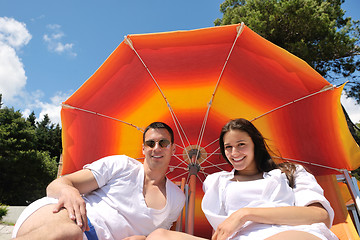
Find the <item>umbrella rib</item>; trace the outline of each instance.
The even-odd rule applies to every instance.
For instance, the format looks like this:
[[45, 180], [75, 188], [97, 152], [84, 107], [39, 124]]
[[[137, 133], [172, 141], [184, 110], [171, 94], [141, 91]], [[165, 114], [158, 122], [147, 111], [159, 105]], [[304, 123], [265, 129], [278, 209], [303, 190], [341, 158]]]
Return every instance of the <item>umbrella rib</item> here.
[[132, 49], [145, 68], [148, 73], [157, 87], [161, 94], [167, 105], [174, 122], [176, 128], [179, 134], [180, 139], [185, 149], [185, 144], [182, 137], [180, 133], [179, 126], [181, 130], [181, 131], [189, 145], [190, 145], [190, 143], [186, 134], [179, 121], [168, 100], [150, 70], [145, 63], [133, 45], [133, 44], [129, 36], [125, 36], [124, 42]]
[[182, 164], [181, 163], [179, 164], [175, 166], [169, 165], [169, 172], [171, 172], [175, 169], [187, 170], [186, 169], [186, 168], [178, 166]]
[[315, 166], [329, 169], [334, 170], [341, 172], [343, 171], [340, 169], [339, 169], [332, 167], [328, 166], [315, 163], [313, 163], [305, 161], [293, 159], [280, 157], [276, 156], [271, 156], [274, 158], [285, 160], [293, 162], [297, 162], [304, 163], [306, 164]]
[[[144, 131], [143, 129], [132, 124], [118, 119], [113, 117], [108, 116], [100, 113], [84, 109], [72, 106], [68, 104], [64, 104], [63, 102], [62, 107], [64, 108], [68, 108], [76, 110], [81, 111], [92, 114], [102, 117], [117, 121], [128, 125], [133, 127], [142, 132]], [[180, 158], [175, 155], [174, 155], [176, 158], [186, 165], [188, 164]], [[186, 154], [188, 155], [188, 153], [186, 150]], [[181, 147], [180, 145], [177, 146]], [[188, 157], [189, 159], [189, 156]]]
[[178, 144], [174, 144], [177, 145], [175, 146], [181, 148], [182, 149], [186, 149], [184, 147]]
[[200, 182], [203, 183], [202, 179], [198, 176], [200, 175], [196, 175]]
[[176, 166], [182, 165], [180, 164], [182, 163], [186, 165], [188, 165], [188, 163], [187, 162], [183, 160], [179, 157], [175, 155], [173, 155], [174, 157], [181, 161], [181, 162], [179, 165]]
[[282, 105], [267, 112], [257, 117], [256, 117], [249, 121], [251, 122], [254, 121], [264, 116], [269, 114], [282, 108], [300, 101], [318, 94], [325, 92], [329, 90], [332, 90], [337, 87], [334, 85], [326, 85], [324, 88], [318, 91], [305, 96], [292, 101]]
[[181, 169], [186, 170], [186, 168], [184, 167], [180, 167], [180, 166], [182, 163], [179, 164], [175, 166], [171, 165], [169, 165], [169, 168], [174, 169]]
[[143, 163], [145, 158], [144, 157], [140, 157], [138, 158], [134, 158], [137, 160], [142, 162]]
[[168, 180], [172, 181], [177, 178], [182, 176], [188, 173], [188, 172], [185, 171], [185, 172], [173, 177], [170, 179]]
[[212, 167], [215, 167], [219, 169], [220, 170], [224, 170], [219, 167], [217, 166], [220, 164], [216, 164], [216, 165], [212, 163], [209, 161], [208, 160], [212, 155], [216, 154], [216, 153], [219, 149], [219, 147], [208, 156], [204, 159], [202, 163], [205, 162], [209, 163]]
[[202, 142], [203, 137], [205, 132], [205, 129], [209, 113], [210, 106], [209, 108], [208, 106], [208, 108], [203, 121], [200, 132], [197, 142], [197, 150], [198, 150], [197, 152], [196, 159], [198, 158], [200, 151], [200, 146]]
[[211, 145], [217, 142], [218, 140], [219, 139], [215, 139], [215, 140], [204, 147], [205, 149]]
[[209, 174], [210, 176], [210, 173], [206, 173], [205, 171], [200, 170], [199, 172], [203, 174], [205, 177], [206, 178]]
[[204, 161], [205, 161], [211, 157], [212, 155], [216, 154], [216, 153], [220, 148], [219, 146], [217, 149], [213, 151], [210, 155], [205, 158]]
[[[177, 131], [179, 135], [181, 141], [183, 145], [183, 149], [185, 149], [185, 153], [187, 156], [189, 160], [190, 158], [189, 154], [185, 146], [184, 140], [183, 139], [176, 121], [177, 121], [178, 121], [178, 123], [188, 143], [188, 146], [190, 146], [190, 143], [183, 129], [180, 124], [179, 120], [176, 118], [175, 113], [173, 114], [172, 115], [172, 110], [170, 106], [168, 105], [171, 110], [170, 111], [172, 117]], [[174, 116], [176, 119], [176, 120], [175, 122]]]
[[143, 129], [132, 124], [118, 119], [113, 117], [108, 116], [100, 113], [84, 109], [72, 106], [71, 105], [62, 103], [63, 104], [61, 104], [63, 108], [68, 108], [76, 110], [81, 111], [92, 114], [102, 117], [117, 121], [128, 125], [133, 127], [142, 132], [144, 131]]
[[236, 43], [244, 28], [244, 23], [241, 23], [237, 28], [237, 34], [235, 38], [231, 48], [226, 59], [221, 72], [219, 76], [210, 100], [208, 104], [208, 106], [203, 122], [198, 139], [197, 143], [198, 149], [199, 151], [205, 131], [205, 129], [211, 106], [216, 92], [218, 88], [219, 84], [224, 72], [226, 67], [234, 48]]
[[202, 169], [213, 168], [211, 167], [216, 167], [224, 165], [228, 165], [230, 163], [225, 162], [223, 163], [217, 164], [209, 166], [202, 167]]
[[224, 164], [217, 164], [215, 165], [210, 162], [206, 160], [203, 161], [205, 162], [205, 161], [207, 162], [212, 166], [204, 167], [201, 168], [207, 168], [214, 167], [222, 171], [225, 170], [219, 167], [221, 165], [226, 165]]

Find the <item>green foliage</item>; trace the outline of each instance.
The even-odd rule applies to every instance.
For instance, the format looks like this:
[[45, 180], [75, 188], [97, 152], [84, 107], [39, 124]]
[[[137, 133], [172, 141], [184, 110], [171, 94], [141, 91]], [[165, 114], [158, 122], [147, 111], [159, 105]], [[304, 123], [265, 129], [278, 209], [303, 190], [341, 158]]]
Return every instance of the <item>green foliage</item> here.
[[31, 126], [35, 128], [36, 126], [36, 117], [34, 111], [28, 116], [27, 120], [30, 124]]
[[57, 169], [57, 159], [59, 158], [61, 150], [61, 131], [59, 126], [54, 127], [47, 116], [41, 123], [36, 123], [31, 114], [28, 119], [23, 118], [21, 113], [11, 108], [6, 108], [0, 109], [0, 168], [2, 172], [0, 176], [0, 201], [9, 205], [26, 205], [35, 200], [45, 195], [45, 187], [56, 177]]
[[[53, 125], [55, 124], [52, 124], [48, 116], [49, 115], [45, 115], [42, 121], [35, 124], [36, 147], [37, 150], [41, 151], [45, 151], [49, 152], [50, 156], [57, 159], [55, 160], [59, 163], [59, 159], [62, 149], [61, 140], [62, 142], [61, 135], [61, 129], [59, 125], [60, 124]], [[28, 119], [28, 121], [31, 120], [31, 114]]]
[[351, 175], [357, 179], [359, 182], [360, 180], [360, 170], [358, 167], [358, 169], [351, 171]]
[[360, 104], [360, 84], [359, 80], [360, 60], [358, 56], [360, 53], [359, 43], [360, 29], [359, 21], [354, 21], [350, 18], [345, 18], [341, 5], [345, 0], [226, 0], [220, 6], [220, 10], [223, 14], [223, 18], [215, 20], [215, 25], [225, 25], [243, 22], [254, 31], [263, 37], [277, 45], [285, 49], [304, 60], [326, 78], [334, 81], [338, 78], [345, 77], [349, 80], [348, 87], [348, 94], [356, 99]]
[[0, 203], [0, 219], [1, 221], [3, 217], [7, 215], [8, 211], [8, 206], [4, 205]]

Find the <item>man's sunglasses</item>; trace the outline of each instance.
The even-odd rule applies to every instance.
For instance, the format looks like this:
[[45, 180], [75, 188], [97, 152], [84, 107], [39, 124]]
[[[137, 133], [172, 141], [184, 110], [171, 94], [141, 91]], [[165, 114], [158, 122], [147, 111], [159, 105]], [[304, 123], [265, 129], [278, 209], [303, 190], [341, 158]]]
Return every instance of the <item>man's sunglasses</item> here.
[[150, 148], [154, 148], [157, 142], [158, 142], [161, 148], [165, 148], [169, 146], [170, 145], [170, 141], [166, 139], [163, 139], [158, 141], [150, 140], [145, 141], [144, 145], [150, 147]]

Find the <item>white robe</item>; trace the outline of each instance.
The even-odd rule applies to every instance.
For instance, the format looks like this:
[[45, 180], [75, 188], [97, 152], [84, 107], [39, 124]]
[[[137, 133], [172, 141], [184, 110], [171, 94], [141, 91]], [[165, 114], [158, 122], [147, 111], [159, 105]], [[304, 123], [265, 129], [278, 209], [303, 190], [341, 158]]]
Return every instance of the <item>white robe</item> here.
[[[246, 193], [242, 194], [242, 189], [240, 186], [236, 194], [240, 196], [246, 196], [247, 199], [242, 199], [242, 205], [238, 207], [259, 207], [257, 208], [268, 207], [297, 206], [305, 206], [317, 202], [321, 204], [328, 212], [332, 223], [334, 216], [334, 212], [329, 203], [323, 194], [323, 190], [317, 182], [313, 175], [307, 172], [302, 166], [298, 165], [295, 175], [295, 184], [294, 189], [290, 187], [285, 174], [278, 169], [273, 170], [263, 174], [263, 182], [261, 182], [261, 189], [260, 194], [250, 194]], [[231, 180], [234, 176], [234, 170], [231, 172], [222, 171], [208, 176], [204, 182], [203, 187], [205, 194], [202, 203], [202, 208], [208, 220], [214, 229], [217, 229], [218, 225], [226, 219], [234, 210], [229, 209], [226, 200], [226, 189]], [[255, 223], [249, 221], [238, 231], [232, 235], [229, 239], [243, 240], [250, 239], [264, 239], [282, 231], [291, 230], [297, 230], [311, 233], [322, 239], [338, 239], [326, 226], [324, 223], [317, 223], [309, 225], [290, 226], [286, 225], [275, 225]]]
[[[166, 206], [162, 209], [158, 210], [147, 207], [143, 194], [144, 172], [143, 165], [138, 161], [124, 155], [115, 155], [100, 159], [83, 167], [91, 170], [98, 184], [99, 188], [83, 197], [86, 203], [87, 216], [96, 230], [97, 235], [100, 240], [119, 240], [132, 235], [147, 235], [158, 228], [162, 228], [169, 229], [182, 210], [185, 201], [185, 197], [182, 191], [174, 183], [167, 179], [166, 186]], [[43, 206], [50, 204], [55, 204], [59, 200], [48, 197], [44, 197], [29, 205], [20, 216], [14, 228], [12, 237], [16, 236], [18, 230], [23, 222], [34, 212]], [[83, 239], [87, 239], [84, 233]]]

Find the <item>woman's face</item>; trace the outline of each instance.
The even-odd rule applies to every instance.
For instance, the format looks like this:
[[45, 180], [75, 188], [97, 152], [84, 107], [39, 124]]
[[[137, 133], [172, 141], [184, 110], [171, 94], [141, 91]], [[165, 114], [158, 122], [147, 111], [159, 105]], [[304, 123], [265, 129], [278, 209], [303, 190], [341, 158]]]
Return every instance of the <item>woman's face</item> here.
[[224, 142], [225, 155], [236, 170], [241, 174], [250, 175], [258, 173], [258, 171], [254, 157], [254, 144], [251, 138], [248, 133], [243, 131], [237, 130], [231, 130], [225, 134], [223, 138]]

